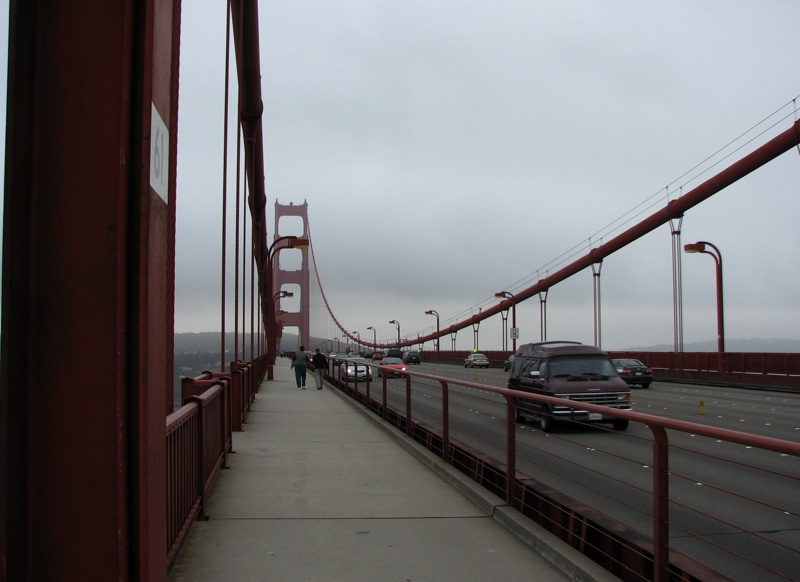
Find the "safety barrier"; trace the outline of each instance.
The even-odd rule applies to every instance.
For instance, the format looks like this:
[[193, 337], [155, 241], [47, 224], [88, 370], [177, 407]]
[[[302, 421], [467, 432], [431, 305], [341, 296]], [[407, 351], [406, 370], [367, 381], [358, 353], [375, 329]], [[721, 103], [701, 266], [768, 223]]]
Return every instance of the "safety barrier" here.
[[[664, 352], [642, 351], [608, 351], [610, 358], [636, 358], [652, 368], [655, 380], [674, 381], [685, 381], [727, 385], [738, 385], [781, 390], [800, 391], [800, 353], [720, 352]], [[421, 354], [424, 361], [458, 364], [463, 364], [465, 358], [469, 355], [470, 351], [426, 351]], [[482, 351], [490, 359], [491, 367], [500, 367], [513, 351]]]
[[[336, 365], [329, 370], [329, 381], [495, 494], [623, 580], [660, 580], [795, 579], [800, 567], [800, 503], [792, 493], [800, 487], [800, 443], [754, 435], [677, 420], [521, 392], [412, 371], [403, 372], [399, 382], [345, 380]], [[614, 416], [648, 427], [650, 433], [632, 428], [626, 433], [570, 422], [565, 430], [548, 434], [530, 426], [515, 424], [516, 399], [522, 397]]]
[[232, 451], [232, 432], [240, 430], [266, 372], [265, 357], [249, 362], [238, 361], [231, 363], [231, 374], [204, 372], [195, 378], [183, 378], [181, 383], [183, 406], [166, 417], [167, 497], [167, 560], [169, 569], [195, 520], [205, 519], [204, 502], [220, 470], [225, 467], [226, 455]]
[[752, 353], [730, 352], [628, 352], [609, 352], [611, 358], [634, 358], [644, 362], [653, 369], [654, 375], [657, 379], [662, 379], [703, 382], [716, 384], [739, 385], [780, 389], [800, 390], [800, 353]]

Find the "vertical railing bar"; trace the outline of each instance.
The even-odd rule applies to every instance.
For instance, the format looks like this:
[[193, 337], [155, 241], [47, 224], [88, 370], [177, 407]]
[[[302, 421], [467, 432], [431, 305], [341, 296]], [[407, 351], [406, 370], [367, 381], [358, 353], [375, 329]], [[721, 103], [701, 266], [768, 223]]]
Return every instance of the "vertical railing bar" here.
[[506, 463], [507, 467], [506, 478], [506, 501], [513, 505], [514, 501], [514, 484], [516, 481], [516, 442], [515, 438], [516, 426], [515, 418], [516, 408], [512, 397], [505, 394], [506, 404]]
[[412, 423], [411, 396], [411, 377], [409, 374], [405, 374], [406, 394], [406, 431], [409, 436], [413, 436]]
[[449, 411], [449, 388], [448, 383], [444, 380], [439, 380], [442, 388], [442, 440], [442, 458], [449, 463], [451, 462], [450, 448]]
[[654, 437], [653, 450], [653, 501], [654, 505], [653, 528], [653, 552], [654, 566], [653, 570], [655, 582], [666, 582], [669, 578], [669, 463], [668, 440], [666, 431], [663, 427], [648, 425]]

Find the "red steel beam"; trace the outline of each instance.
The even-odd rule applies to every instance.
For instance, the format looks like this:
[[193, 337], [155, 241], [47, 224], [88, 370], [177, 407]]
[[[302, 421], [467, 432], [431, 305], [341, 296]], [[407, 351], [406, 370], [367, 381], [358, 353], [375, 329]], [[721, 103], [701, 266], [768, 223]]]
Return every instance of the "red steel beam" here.
[[[166, 500], [165, 411], [172, 381], [175, 154], [177, 121], [177, 60], [180, 0], [11, 0], [3, 246], [4, 250], [0, 382], [0, 580], [165, 580]], [[153, 129], [158, 116], [164, 124]]]
[[248, 187], [248, 201], [252, 221], [253, 253], [258, 270], [259, 290], [262, 305], [271, 300], [272, 290], [264, 288], [266, 260], [268, 256], [264, 156], [262, 124], [263, 104], [261, 89], [261, 72], [259, 38], [258, 4], [257, 0], [229, 0], [239, 88], [239, 120], [243, 135], [245, 158], [245, 169]]
[[681, 197], [671, 201], [663, 208], [606, 243], [602, 244], [560, 270], [521, 291], [514, 293], [514, 297], [506, 299], [474, 316], [443, 329], [438, 334], [434, 333], [407, 341], [404, 345], [421, 343], [456, 332], [484, 320], [510, 308], [520, 302], [535, 296], [596, 263], [673, 219], [681, 217], [685, 212], [796, 146], [800, 145], [800, 119], [789, 128], [743, 158]]

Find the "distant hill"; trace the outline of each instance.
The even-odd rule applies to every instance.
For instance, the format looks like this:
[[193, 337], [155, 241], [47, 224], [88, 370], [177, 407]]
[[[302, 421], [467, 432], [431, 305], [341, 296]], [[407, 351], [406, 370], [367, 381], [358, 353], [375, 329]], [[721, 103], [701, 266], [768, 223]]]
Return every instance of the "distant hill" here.
[[[195, 352], [207, 352], [219, 354], [221, 343], [220, 332], [201, 332], [197, 333], [176, 333], [174, 336], [174, 354], [183, 354]], [[235, 336], [234, 332], [226, 332], [226, 351], [233, 349]], [[297, 336], [292, 334], [284, 334], [284, 342], [288, 345], [296, 345], [297, 341]], [[241, 347], [243, 338], [245, 342], [245, 345], [249, 345], [250, 337], [249, 332], [244, 334], [240, 333], [240, 345]]]

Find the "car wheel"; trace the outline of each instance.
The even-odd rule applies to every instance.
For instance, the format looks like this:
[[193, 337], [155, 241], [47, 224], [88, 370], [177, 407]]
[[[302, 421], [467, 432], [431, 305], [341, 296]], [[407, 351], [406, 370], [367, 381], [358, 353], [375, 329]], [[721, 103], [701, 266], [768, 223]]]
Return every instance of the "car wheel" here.
[[640, 386], [644, 389], [645, 389], [649, 388], [650, 384], [649, 383], [645, 383]]
[[539, 416], [540, 428], [545, 432], [553, 432], [555, 425], [555, 421], [550, 413], [550, 409], [545, 405], [540, 411]]
[[626, 419], [617, 419], [612, 422], [613, 428], [618, 431], [623, 431], [627, 429], [629, 425], [629, 421]]

